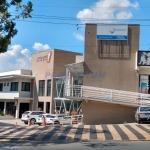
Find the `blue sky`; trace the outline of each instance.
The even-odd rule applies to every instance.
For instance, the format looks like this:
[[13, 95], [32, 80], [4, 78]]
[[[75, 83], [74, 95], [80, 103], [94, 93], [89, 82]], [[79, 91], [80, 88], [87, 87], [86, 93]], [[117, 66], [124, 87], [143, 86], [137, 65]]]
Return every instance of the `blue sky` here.
[[[35, 52], [46, 50], [50, 48], [55, 48], [84, 53], [84, 24], [87, 22], [98, 23], [102, 23], [99, 19], [107, 19], [110, 21], [108, 22], [102, 22], [104, 23], [120, 23], [129, 24], [127, 23], [139, 24], [141, 25], [140, 30], [140, 50], [148, 50], [150, 47], [149, 34], [150, 36], [150, 21], [143, 21], [149, 18], [150, 10], [150, 0], [71, 0], [58, 0], [60, 1], [52, 0], [44, 0], [44, 2], [40, 0], [32, 0], [33, 6], [32, 18], [24, 21], [20, 20], [16, 22], [16, 27], [18, 30], [18, 34], [13, 38], [10, 46], [7, 53], [0, 54], [0, 72], [9, 70], [20, 69], [30, 69], [30, 62], [32, 53], [37, 53]], [[122, 20], [123, 21], [113, 22], [109, 20], [110, 19], [128, 19], [128, 21]], [[90, 21], [82, 21], [86, 18], [90, 18]], [[24, 5], [29, 0], [23, 0]], [[80, 28], [78, 30], [76, 24], [82, 24], [77, 26]], [[96, 19], [98, 21], [93, 21], [92, 19]], [[14, 9], [10, 11], [15, 12]], [[6, 65], [6, 67], [3, 66]]]

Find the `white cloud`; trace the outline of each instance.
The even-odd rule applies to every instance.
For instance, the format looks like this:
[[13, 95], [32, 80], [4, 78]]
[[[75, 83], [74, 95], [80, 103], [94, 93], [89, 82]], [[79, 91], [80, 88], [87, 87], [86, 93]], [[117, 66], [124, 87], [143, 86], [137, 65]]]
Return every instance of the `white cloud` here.
[[15, 45], [11, 46], [9, 50], [5, 53], [1, 53], [0, 56], [0, 72], [11, 70], [22, 69], [30, 69], [31, 63], [31, 58], [30, 51], [27, 49], [23, 49], [21, 45]]
[[73, 33], [74, 37], [79, 40], [82, 41], [84, 41], [84, 36], [80, 34], [77, 33]]
[[44, 51], [50, 49], [51, 49], [48, 44], [43, 45], [42, 43], [36, 43], [38, 42], [34, 43], [33, 48], [38, 51]]
[[[96, 3], [88, 9], [84, 9], [78, 12], [77, 17], [79, 19], [83, 21], [84, 22], [106, 22], [104, 20], [98, 21], [96, 20], [101, 19], [129, 19], [131, 18], [133, 14], [132, 15], [131, 8], [129, 11], [127, 7], [136, 8], [138, 8], [139, 5], [137, 1], [133, 3], [128, 0], [98, 0], [98, 2]], [[94, 19], [91, 21], [91, 20], [89, 21], [89, 19]], [[88, 21], [86, 20], [87, 18], [88, 20]], [[119, 8], [122, 7], [124, 8]], [[96, 21], [93, 20], [95, 19]], [[110, 20], [109, 22], [111, 22]]]

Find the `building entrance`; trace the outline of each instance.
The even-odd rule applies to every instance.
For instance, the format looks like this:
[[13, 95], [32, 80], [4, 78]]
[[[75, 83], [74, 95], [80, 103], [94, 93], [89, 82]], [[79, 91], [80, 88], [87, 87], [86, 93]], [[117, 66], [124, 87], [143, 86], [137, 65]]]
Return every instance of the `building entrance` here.
[[25, 111], [29, 111], [29, 103], [20, 103], [19, 116], [20, 119], [22, 115]]
[[0, 102], [0, 112], [4, 112], [4, 102]]
[[6, 102], [6, 115], [10, 115], [15, 117], [16, 108], [15, 103], [16, 102]]

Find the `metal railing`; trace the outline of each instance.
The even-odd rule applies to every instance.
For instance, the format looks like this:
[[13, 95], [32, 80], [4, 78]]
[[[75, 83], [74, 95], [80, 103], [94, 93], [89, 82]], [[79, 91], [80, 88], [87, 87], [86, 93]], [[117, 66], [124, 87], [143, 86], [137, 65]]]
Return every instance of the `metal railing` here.
[[69, 98], [81, 99], [97, 101], [113, 103], [121, 104], [125, 105], [136, 106], [145, 105], [150, 106], [150, 94], [146, 94], [135, 92], [124, 91], [118, 90], [109, 89], [94, 87], [79, 85], [76, 85], [72, 86], [65, 86], [64, 97]]
[[76, 124], [80, 125], [83, 124], [83, 115], [74, 115], [70, 116], [67, 116], [59, 118], [59, 122], [61, 125], [65, 125], [70, 124], [71, 125]]

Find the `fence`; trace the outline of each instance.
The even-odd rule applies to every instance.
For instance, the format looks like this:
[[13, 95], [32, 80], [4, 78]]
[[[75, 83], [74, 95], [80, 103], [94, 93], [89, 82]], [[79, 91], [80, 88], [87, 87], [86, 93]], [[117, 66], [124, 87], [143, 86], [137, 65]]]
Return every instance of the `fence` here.
[[111, 103], [124, 104], [122, 105], [138, 106], [143, 105], [150, 106], [150, 94], [145, 94], [136, 92], [132, 92], [117, 90], [109, 89], [94, 87], [79, 85], [75, 85], [73, 86], [65, 86], [64, 97], [68, 98], [83, 99], [88, 100], [99, 101]]
[[78, 124], [83, 124], [83, 115], [74, 115], [72, 116], [68, 116], [62, 117], [59, 119], [59, 123], [62, 125], [71, 124], [69, 125]]

